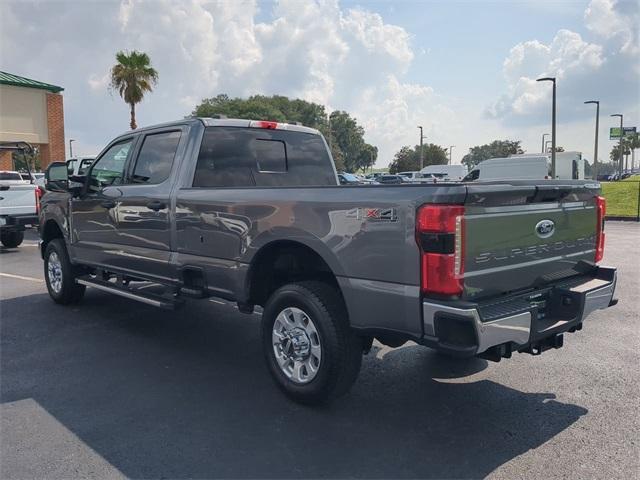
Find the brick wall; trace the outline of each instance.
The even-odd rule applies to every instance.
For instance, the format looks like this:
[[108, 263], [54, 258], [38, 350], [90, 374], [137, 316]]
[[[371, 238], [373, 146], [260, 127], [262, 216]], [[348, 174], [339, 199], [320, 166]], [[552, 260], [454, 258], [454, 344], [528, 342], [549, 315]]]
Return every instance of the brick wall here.
[[7, 151], [3, 151], [1, 152], [0, 153], [0, 170], [13, 170], [12, 153], [13, 152]]
[[48, 128], [49, 144], [41, 146], [41, 167], [43, 172], [49, 164], [54, 161], [65, 161], [64, 117], [63, 108], [63, 98], [61, 94], [47, 93], [46, 97], [47, 111], [47, 124]]

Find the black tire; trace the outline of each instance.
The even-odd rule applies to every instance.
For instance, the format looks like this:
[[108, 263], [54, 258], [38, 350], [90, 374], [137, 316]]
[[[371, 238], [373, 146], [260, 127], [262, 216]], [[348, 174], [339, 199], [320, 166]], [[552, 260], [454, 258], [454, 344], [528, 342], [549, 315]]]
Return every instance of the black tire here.
[[[363, 351], [362, 339], [356, 335], [348, 324], [348, 317], [344, 303], [338, 291], [333, 287], [320, 281], [306, 281], [283, 286], [273, 293], [265, 306], [262, 318], [262, 332], [263, 348], [266, 361], [273, 378], [284, 393], [297, 402], [310, 405], [329, 402], [347, 393], [357, 377], [361, 366]], [[314, 378], [307, 383], [298, 383], [287, 377], [278, 363], [272, 338], [273, 327], [277, 317], [284, 310], [293, 307], [301, 309], [312, 321], [319, 335], [322, 354], [319, 366]]]
[[[45, 251], [44, 266], [44, 275], [48, 292], [51, 298], [57, 303], [64, 305], [78, 303], [83, 297], [86, 287], [75, 282], [76, 270], [71, 263], [63, 239], [54, 239], [48, 243]], [[55, 260], [54, 253], [58, 260], [60, 267], [60, 274], [57, 278], [61, 279], [61, 285], [57, 288], [51, 283], [55, 281], [49, 273], [50, 258]]]
[[20, 231], [13, 231], [9, 232], [5, 232], [0, 235], [0, 240], [3, 245], [7, 248], [15, 248], [19, 246], [23, 242], [24, 238], [24, 232]]

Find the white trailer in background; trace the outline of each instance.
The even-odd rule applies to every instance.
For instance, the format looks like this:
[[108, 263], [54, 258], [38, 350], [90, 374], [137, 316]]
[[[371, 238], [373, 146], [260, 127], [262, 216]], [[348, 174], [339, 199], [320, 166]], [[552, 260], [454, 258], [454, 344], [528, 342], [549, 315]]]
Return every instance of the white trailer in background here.
[[536, 157], [523, 157], [495, 158], [484, 160], [475, 167], [464, 177], [464, 181], [479, 181], [512, 180], [549, 179], [547, 159], [541, 155]]
[[467, 168], [463, 165], [458, 164], [454, 165], [430, 165], [420, 170], [421, 175], [428, 174], [440, 181], [460, 182], [467, 174]]
[[[551, 179], [551, 155], [539, 154], [526, 154], [514, 155], [504, 158], [494, 158], [485, 160], [478, 164], [463, 180], [467, 181], [516, 180], [541, 179]], [[557, 152], [556, 157], [556, 179], [574, 179], [581, 180], [585, 178], [585, 165], [581, 152]]]
[[[581, 180], [585, 178], [585, 162], [582, 157], [582, 153], [577, 151], [570, 151], [566, 152], [556, 152], [556, 179], [577, 179]], [[551, 178], [551, 154], [528, 154], [512, 155], [508, 158], [545, 158], [549, 166], [549, 178]]]

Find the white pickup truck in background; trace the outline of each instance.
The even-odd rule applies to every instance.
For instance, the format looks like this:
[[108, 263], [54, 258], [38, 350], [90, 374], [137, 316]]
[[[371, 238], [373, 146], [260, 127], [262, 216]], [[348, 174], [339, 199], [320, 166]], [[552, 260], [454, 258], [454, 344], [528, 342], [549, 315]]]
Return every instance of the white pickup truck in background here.
[[40, 199], [42, 192], [39, 186], [24, 180], [18, 172], [12, 171], [0, 171], [0, 241], [6, 248], [15, 248], [23, 242], [25, 228], [38, 225], [38, 218]]

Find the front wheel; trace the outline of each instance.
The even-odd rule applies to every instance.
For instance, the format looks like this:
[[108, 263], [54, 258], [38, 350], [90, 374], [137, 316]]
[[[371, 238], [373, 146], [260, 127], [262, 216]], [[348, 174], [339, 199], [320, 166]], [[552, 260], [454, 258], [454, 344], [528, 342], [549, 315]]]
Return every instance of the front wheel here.
[[24, 238], [24, 232], [20, 231], [13, 231], [9, 232], [5, 232], [0, 235], [0, 240], [3, 245], [7, 248], [15, 248], [19, 246], [23, 242]]
[[290, 397], [299, 403], [312, 404], [324, 403], [344, 395], [356, 379], [361, 366], [363, 346], [360, 338], [354, 334], [349, 326], [344, 302], [335, 288], [322, 282], [308, 281], [283, 286], [274, 292], [265, 306], [262, 319], [262, 338], [265, 357], [271, 373], [278, 386]]
[[46, 284], [50, 297], [57, 303], [65, 305], [79, 302], [83, 297], [85, 290], [85, 286], [75, 283], [75, 273], [74, 268], [69, 259], [65, 245], [62, 239], [54, 239], [48, 243], [45, 251], [44, 266], [44, 273]]

